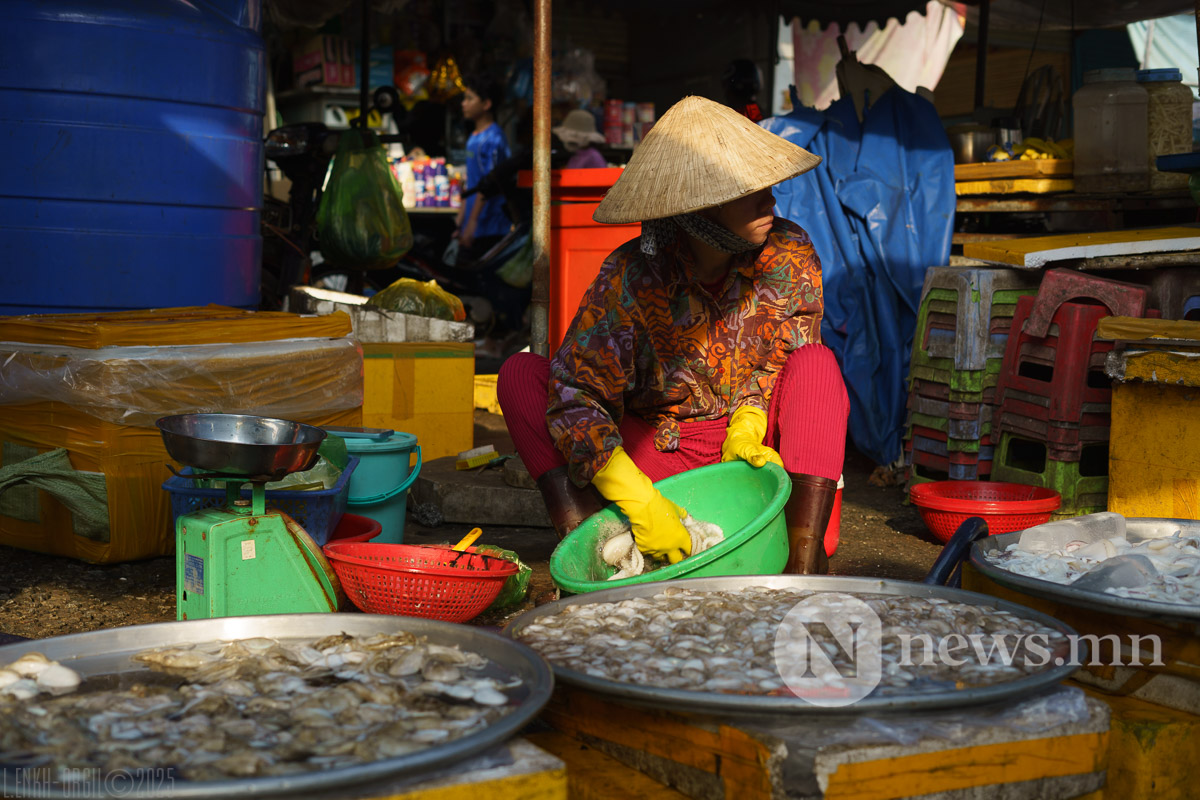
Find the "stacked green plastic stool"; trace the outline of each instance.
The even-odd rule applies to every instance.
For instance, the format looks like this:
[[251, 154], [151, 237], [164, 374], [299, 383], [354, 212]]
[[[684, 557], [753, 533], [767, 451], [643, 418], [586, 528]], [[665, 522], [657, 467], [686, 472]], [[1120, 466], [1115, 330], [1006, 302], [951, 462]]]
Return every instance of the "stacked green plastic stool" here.
[[973, 480], [988, 478], [994, 454], [992, 431], [994, 399], [1012, 320], [1018, 298], [1036, 293], [1040, 273], [1001, 268], [967, 267], [931, 267], [926, 272], [913, 346], [908, 385], [909, 394], [905, 446], [911, 484], [944, 479]]

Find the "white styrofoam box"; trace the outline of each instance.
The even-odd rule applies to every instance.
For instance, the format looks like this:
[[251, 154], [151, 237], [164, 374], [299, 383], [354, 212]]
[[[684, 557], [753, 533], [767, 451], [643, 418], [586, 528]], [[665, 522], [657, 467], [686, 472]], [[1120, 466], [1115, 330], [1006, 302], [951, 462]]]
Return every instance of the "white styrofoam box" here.
[[297, 286], [292, 289], [289, 298], [290, 310], [297, 313], [328, 314], [343, 311], [350, 315], [356, 339], [365, 343], [427, 342], [469, 342], [474, 340], [474, 326], [468, 322], [455, 322], [385, 310], [365, 305], [367, 298], [363, 296], [305, 286]]

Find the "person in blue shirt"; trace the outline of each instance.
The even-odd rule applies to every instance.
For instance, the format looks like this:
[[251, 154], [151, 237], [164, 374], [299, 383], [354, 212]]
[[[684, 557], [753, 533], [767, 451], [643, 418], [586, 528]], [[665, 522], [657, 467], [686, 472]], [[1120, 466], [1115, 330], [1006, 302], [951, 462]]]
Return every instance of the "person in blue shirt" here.
[[[503, 86], [492, 77], [481, 74], [466, 78], [462, 107], [464, 118], [474, 126], [467, 143], [466, 192], [476, 189], [480, 181], [502, 161], [510, 157], [510, 151], [502, 129], [495, 121], [496, 114], [503, 99]], [[477, 192], [466, 197], [458, 215], [455, 235], [461, 248], [459, 262], [477, 260], [510, 231], [511, 221], [504, 211], [504, 198], [500, 196], [486, 198]]]

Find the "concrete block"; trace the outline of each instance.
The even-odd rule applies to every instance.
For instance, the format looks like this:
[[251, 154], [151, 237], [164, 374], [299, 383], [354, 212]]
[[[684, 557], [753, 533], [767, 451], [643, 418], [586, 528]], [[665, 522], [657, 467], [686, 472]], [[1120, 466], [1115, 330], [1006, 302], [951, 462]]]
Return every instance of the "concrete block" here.
[[540, 494], [536, 489], [520, 488], [508, 485], [500, 468], [480, 468], [459, 471], [455, 467], [456, 457], [451, 456], [425, 462], [420, 475], [411, 488], [411, 502], [417, 504], [430, 503], [441, 509], [445, 522], [466, 523], [483, 526], [552, 527]]

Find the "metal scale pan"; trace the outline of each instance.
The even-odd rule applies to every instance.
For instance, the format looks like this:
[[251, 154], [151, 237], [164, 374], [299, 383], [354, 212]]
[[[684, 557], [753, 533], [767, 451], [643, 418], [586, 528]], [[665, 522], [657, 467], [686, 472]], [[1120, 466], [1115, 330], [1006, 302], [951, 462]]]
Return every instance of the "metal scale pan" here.
[[[176, 778], [173, 785], [138, 791], [135, 787], [121, 797], [215, 798], [284, 796], [288, 797], [425, 773], [461, 761], [515, 736], [547, 703], [553, 687], [553, 677], [545, 661], [524, 645], [479, 628], [417, 618], [360, 614], [296, 614], [286, 615], [230, 617], [125, 627], [33, 641], [0, 647], [0, 664], [8, 663], [34, 650], [83, 674], [85, 678], [118, 674], [124, 679], [136, 679], [153, 674], [130, 658], [147, 649], [183, 644], [204, 644], [259, 637], [281, 640], [312, 639], [343, 633], [354, 635], [406, 632], [427, 638], [431, 643], [462, 648], [486, 657], [501, 670], [522, 680], [522, 686], [507, 691], [512, 701], [509, 713], [487, 728], [451, 742], [393, 758], [347, 767], [283, 776], [221, 781], [190, 782]], [[79, 798], [93, 800], [110, 797], [101, 786], [93, 783], [56, 785], [14, 783], [17, 771], [0, 763], [0, 796], [18, 798]], [[146, 764], [145, 769], [170, 766]]]
[[[639, 704], [707, 714], [816, 714], [835, 715], [902, 712], [943, 708], [954, 708], [1028, 697], [1067, 678], [1076, 668], [1068, 662], [1013, 681], [984, 686], [879, 696], [870, 695], [848, 707], [820, 707], [798, 697], [733, 694], [672, 689], [632, 684], [589, 675], [551, 663], [558, 680], [616, 699]], [[522, 614], [505, 628], [504, 634], [517, 639], [521, 628], [574, 604], [615, 603], [631, 598], [651, 596], [670, 588], [706, 591], [734, 591], [755, 586], [777, 589], [925, 597], [1001, 609], [1073, 637], [1075, 630], [1045, 614], [1006, 601], [959, 589], [893, 580], [856, 577], [778, 575], [774, 576], [738, 576], [674, 580], [598, 591], [553, 602]]]
[[[1021, 531], [993, 536], [988, 536], [975, 542], [971, 547], [968, 561], [972, 568], [1000, 586], [1028, 595], [1087, 610], [1103, 611], [1121, 616], [1144, 618], [1157, 622], [1175, 625], [1190, 625], [1200, 633], [1200, 606], [1177, 604], [1134, 598], [1126, 598], [1102, 592], [1091, 591], [1023, 575], [1008, 571], [988, 560], [987, 554], [1000, 552], [1019, 541]], [[1134, 543], [1165, 536], [1182, 529], [1185, 535], [1200, 536], [1200, 521], [1163, 518], [1127, 518], [1127, 538]]]

